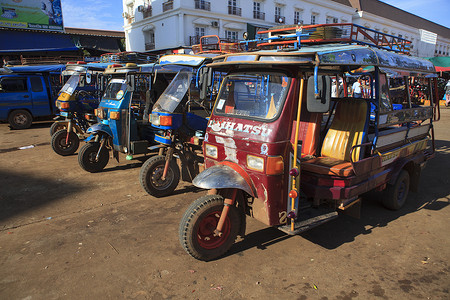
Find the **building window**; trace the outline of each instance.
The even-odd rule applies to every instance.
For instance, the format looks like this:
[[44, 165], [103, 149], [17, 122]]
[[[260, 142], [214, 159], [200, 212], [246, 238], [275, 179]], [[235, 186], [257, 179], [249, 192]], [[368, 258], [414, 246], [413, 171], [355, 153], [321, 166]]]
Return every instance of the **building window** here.
[[254, 1], [253, 4], [253, 17], [254, 19], [265, 20], [265, 13], [261, 12], [261, 3], [259, 2]]
[[295, 11], [294, 12], [294, 24], [303, 24], [302, 15], [302, 11], [297, 10]]
[[311, 20], [310, 24], [313, 25], [318, 24], [316, 23], [317, 21], [317, 14], [312, 14], [311, 16]]
[[326, 20], [326, 24], [338, 23], [338, 18], [330, 16], [327, 16]]
[[196, 9], [200, 9], [210, 11], [211, 9], [210, 3], [209, 1], [201, 0], [195, 0], [195, 7]]
[[231, 42], [237, 41], [238, 39], [238, 31], [232, 31], [226, 30], [225, 33], [225, 38]]
[[241, 9], [237, 4], [237, 0], [228, 0], [228, 14], [241, 16]]
[[148, 31], [144, 31], [145, 48], [146, 52], [147, 50], [151, 50], [155, 49], [155, 37], [154, 30], [146, 30]]
[[174, 9], [173, 8], [173, 0], [169, 0], [167, 1], [162, 3], [163, 11], [164, 12], [170, 10]]
[[205, 35], [205, 27], [195, 27], [195, 34], [197, 37], [201, 37]]
[[285, 23], [285, 18], [286, 17], [282, 16], [282, 8], [279, 6], [275, 6], [275, 22], [278, 23]]

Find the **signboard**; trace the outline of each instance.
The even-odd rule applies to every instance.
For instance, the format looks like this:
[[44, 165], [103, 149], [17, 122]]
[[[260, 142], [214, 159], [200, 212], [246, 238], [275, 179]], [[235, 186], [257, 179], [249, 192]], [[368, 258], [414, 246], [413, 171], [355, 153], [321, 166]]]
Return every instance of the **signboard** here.
[[61, 0], [0, 0], [0, 27], [43, 30], [63, 31], [63, 22], [61, 4]]

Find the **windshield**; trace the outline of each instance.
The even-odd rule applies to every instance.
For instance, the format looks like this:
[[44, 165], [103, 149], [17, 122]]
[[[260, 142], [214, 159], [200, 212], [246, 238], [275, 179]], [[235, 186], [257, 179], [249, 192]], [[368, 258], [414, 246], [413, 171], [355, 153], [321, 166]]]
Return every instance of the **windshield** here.
[[222, 84], [221, 90], [216, 102], [215, 112], [219, 114], [234, 115], [246, 117], [270, 120], [275, 118], [280, 112], [289, 87], [289, 77], [278, 73], [261, 74], [251, 73], [237, 73], [226, 76]]
[[109, 83], [105, 91], [104, 97], [105, 99], [120, 100], [122, 99], [127, 89], [127, 87], [126, 80], [120, 79], [112, 79]]
[[174, 78], [155, 104], [152, 111], [173, 113], [177, 107], [180, 103], [189, 87], [193, 76], [192, 68], [187, 68], [178, 72], [178, 73]]
[[73, 93], [76, 89], [79, 83], [80, 79], [80, 75], [78, 74], [74, 74], [73, 76], [72, 74], [66, 83], [62, 88], [60, 91], [60, 92], [64, 92], [70, 95], [74, 94]]

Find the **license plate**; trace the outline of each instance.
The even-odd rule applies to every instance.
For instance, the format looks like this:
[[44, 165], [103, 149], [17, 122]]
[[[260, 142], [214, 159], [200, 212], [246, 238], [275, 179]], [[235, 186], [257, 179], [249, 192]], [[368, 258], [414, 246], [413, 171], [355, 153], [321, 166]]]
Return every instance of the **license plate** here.
[[60, 112], [60, 115], [66, 117], [68, 117], [68, 112]]

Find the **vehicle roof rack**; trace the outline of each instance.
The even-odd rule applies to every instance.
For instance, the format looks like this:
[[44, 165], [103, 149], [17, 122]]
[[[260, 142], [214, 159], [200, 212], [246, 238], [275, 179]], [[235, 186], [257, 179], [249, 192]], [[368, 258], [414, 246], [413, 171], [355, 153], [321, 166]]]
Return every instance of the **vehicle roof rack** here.
[[208, 53], [217, 54], [221, 54], [241, 52], [244, 51], [244, 47], [238, 42], [231, 42], [227, 39], [221, 38], [216, 35], [206, 35], [199, 38], [199, 44], [192, 45], [192, 49], [195, 54], [210, 54]]
[[[404, 54], [410, 54], [410, 41], [400, 37], [381, 32], [352, 23], [332, 23], [334, 24], [302, 25], [287, 25], [275, 27], [262, 31], [258, 31], [256, 40], [244, 41], [240, 43], [247, 44], [256, 42], [259, 49], [265, 49], [294, 50], [301, 48], [302, 44], [308, 44], [341, 43], [365, 45]], [[248, 46], [245, 50], [250, 50]]]
[[138, 64], [151, 63], [156, 61], [157, 59], [156, 55], [152, 55], [145, 53], [130, 51], [132, 52], [128, 52], [110, 53], [102, 54], [100, 58], [100, 62], [107, 63], [134, 63]]

